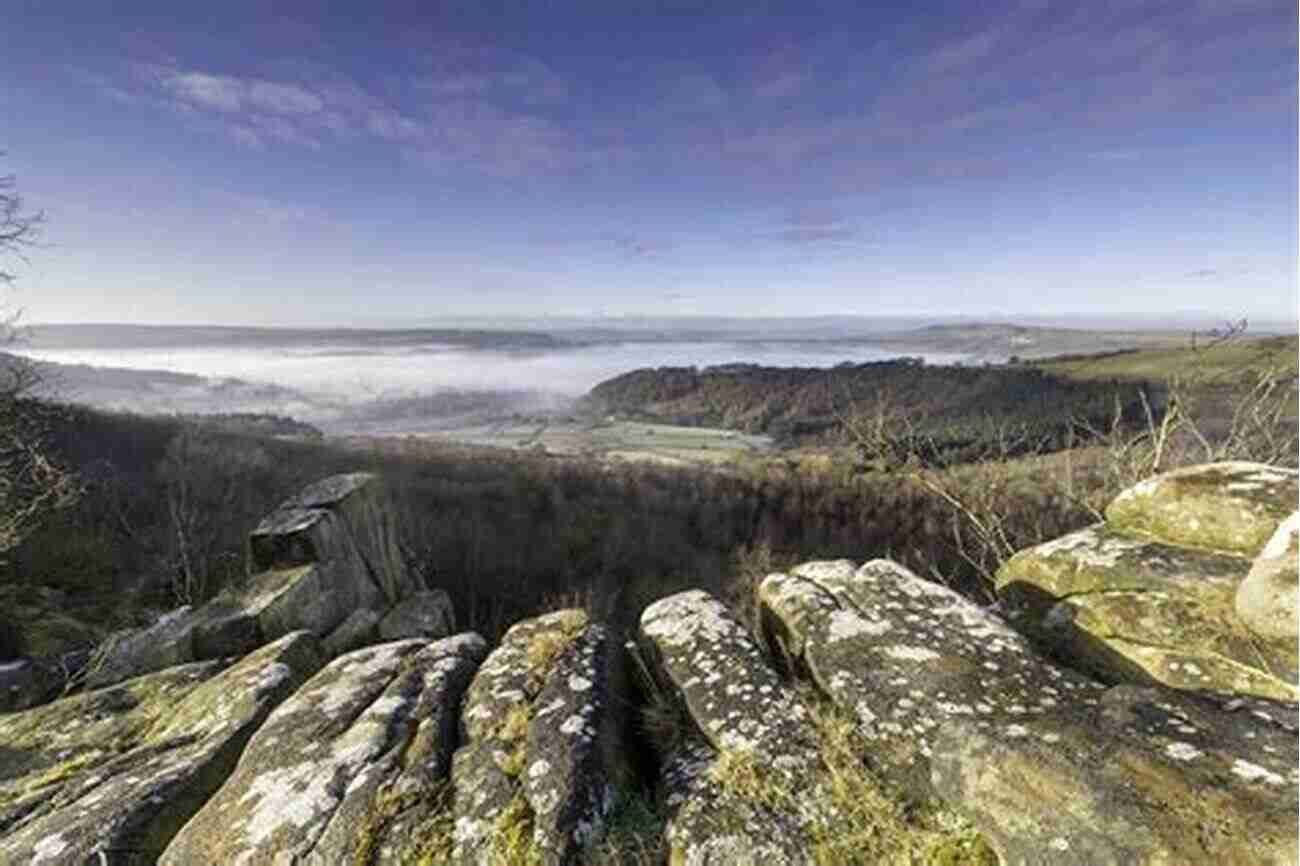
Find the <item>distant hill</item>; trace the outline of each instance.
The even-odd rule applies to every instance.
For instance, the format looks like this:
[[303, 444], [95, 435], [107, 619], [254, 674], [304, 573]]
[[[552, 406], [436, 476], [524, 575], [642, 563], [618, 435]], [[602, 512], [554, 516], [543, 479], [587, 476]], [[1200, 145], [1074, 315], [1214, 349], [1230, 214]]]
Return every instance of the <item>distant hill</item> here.
[[850, 416], [872, 416], [883, 410], [898, 425], [909, 425], [913, 434], [929, 439], [957, 460], [965, 452], [982, 452], [991, 432], [999, 430], [1033, 448], [1063, 447], [1076, 420], [1102, 427], [1113, 415], [1117, 393], [1130, 414], [1135, 411], [1144, 386], [1159, 404], [1158, 388], [1133, 383], [1083, 382], [1062, 378], [1034, 368], [1013, 366], [930, 366], [913, 357], [824, 369], [767, 367], [739, 364], [700, 369], [681, 367], [636, 370], [598, 384], [584, 399], [583, 406], [589, 412], [677, 424], [725, 427], [772, 436], [787, 444], [825, 444], [836, 440]]
[[397, 329], [279, 328], [109, 324], [44, 324], [22, 328], [22, 347], [36, 349], [75, 348], [83, 349], [196, 347], [317, 346], [335, 341], [352, 343], [363, 342], [375, 347], [418, 347], [432, 345], [451, 345], [482, 349], [555, 349], [573, 345], [574, 341], [535, 331], [517, 330], [443, 328]]

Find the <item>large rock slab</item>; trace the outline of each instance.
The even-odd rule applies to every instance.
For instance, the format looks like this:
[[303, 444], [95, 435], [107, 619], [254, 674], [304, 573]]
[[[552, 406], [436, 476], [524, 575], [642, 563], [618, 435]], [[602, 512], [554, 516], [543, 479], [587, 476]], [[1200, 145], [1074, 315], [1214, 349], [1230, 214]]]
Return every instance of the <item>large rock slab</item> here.
[[[365, 574], [389, 605], [423, 588], [405, 566], [401, 553], [394, 512], [377, 477], [369, 473], [351, 473], [331, 477], [316, 483], [284, 502], [250, 534], [250, 552], [255, 568], [269, 570], [313, 563], [336, 562], [350, 572]], [[367, 602], [359, 606], [377, 606]]]
[[718, 751], [700, 736], [685, 737], [665, 755], [660, 773], [660, 782], [664, 795], [663, 808], [669, 819], [666, 831], [670, 863], [697, 866], [810, 866], [816, 862], [815, 844], [806, 824], [795, 810], [781, 810], [718, 781], [723, 765]]
[[403, 840], [386, 834], [403, 805], [427, 802], [449, 773], [461, 695], [488, 648], [479, 635], [465, 634], [432, 643], [421, 638], [371, 646], [340, 657], [325, 667], [273, 712], [247, 746], [232, 776], [174, 838], [159, 862], [164, 866], [204, 863], [276, 864], [286, 862], [309, 864], [364, 863], [377, 856], [382, 863], [399, 860]]
[[788, 574], [770, 574], [759, 587], [763, 632], [798, 672], [807, 674], [834, 703], [857, 716], [860, 733], [873, 746], [865, 758], [881, 775], [891, 778], [920, 800], [931, 797], [929, 760], [938, 728], [947, 720], [966, 717], [977, 730], [996, 730], [1052, 711], [1066, 703], [1095, 703], [1103, 687], [1083, 675], [1052, 665], [1037, 654], [1027, 640], [993, 614], [943, 586], [921, 579], [893, 561], [877, 559], [857, 568], [849, 560], [804, 563]]
[[1297, 740], [1294, 709], [1252, 699], [1238, 699], [1223, 706], [1168, 689], [1122, 686], [1109, 690], [1096, 705], [1067, 707], [1057, 714], [987, 729], [968, 719], [950, 720], [937, 733], [932, 761], [933, 784], [940, 795], [969, 815], [1008, 866], [1148, 866], [1201, 863], [1296, 864]]
[[418, 592], [398, 602], [384, 615], [377, 625], [380, 638], [387, 641], [418, 637], [433, 639], [448, 636], [454, 629], [454, 615], [450, 597], [443, 589]]
[[[111, 634], [99, 647], [82, 674], [86, 686], [93, 688], [107, 685], [196, 660], [193, 645], [194, 609], [188, 604], [165, 614], [148, 627]], [[227, 653], [214, 655], [208, 658], [242, 654], [255, 648], [255, 644], [234, 646]]]
[[[95, 688], [184, 662], [243, 654], [293, 631], [309, 630], [323, 639], [359, 610], [383, 609], [423, 589], [402, 562], [392, 510], [376, 477], [365, 472], [330, 477], [311, 486], [283, 503], [250, 534], [250, 555], [258, 572], [246, 582], [195, 609], [179, 608], [149, 627], [115, 635], [101, 647], [84, 681]], [[450, 605], [442, 593], [444, 629], [434, 634], [407, 621], [407, 632], [442, 637], [451, 632]]]
[[462, 716], [465, 743], [456, 753], [452, 767], [455, 817], [453, 863], [487, 866], [501, 862], [577, 863], [585, 843], [599, 833], [612, 806], [614, 790], [628, 777], [627, 750], [621, 740], [623, 696], [619, 677], [611, 676], [615, 650], [603, 626], [589, 623], [581, 610], [564, 610], [527, 620], [513, 626], [481, 667], [467, 693]]
[[363, 608], [355, 611], [326, 636], [322, 644], [331, 657], [337, 657], [375, 642], [378, 624], [381, 618], [379, 614], [367, 608]]
[[1106, 524], [1098, 524], [1016, 554], [997, 572], [998, 593], [1016, 626], [1040, 641], [1060, 658], [1109, 682], [1159, 683], [1179, 688], [1227, 690], [1285, 700], [1297, 699], [1295, 641], [1269, 639], [1251, 631], [1236, 613], [1237, 590], [1251, 563], [1236, 555], [1128, 537]]
[[1236, 613], [1251, 631], [1265, 638], [1286, 641], [1294, 648], [1300, 629], [1300, 611], [1297, 604], [1297, 591], [1300, 586], [1300, 512], [1295, 512], [1280, 525], [1253, 563], [1245, 579], [1238, 588], [1235, 603]]
[[713, 749], [754, 752], [760, 759], [796, 772], [816, 764], [816, 749], [803, 706], [793, 700], [779, 674], [769, 664], [745, 627], [722, 603], [702, 590], [691, 590], [656, 601], [645, 609], [640, 620], [640, 636], [654, 667], [679, 698], [697, 728]]
[[621, 683], [615, 674], [618, 668], [612, 656], [621, 648], [612, 642], [604, 625], [590, 624], [556, 661], [534, 703], [534, 712], [527, 728], [522, 788], [532, 813], [533, 845], [543, 864], [577, 864], [587, 844], [599, 833], [613, 806], [616, 791], [632, 777], [622, 736], [624, 719]]
[[807, 711], [767, 661], [748, 631], [719, 601], [699, 590], [672, 595], [647, 606], [641, 618], [639, 643], [656, 688], [664, 698], [681, 709], [683, 730], [662, 760], [661, 780], [669, 820], [667, 834], [671, 862], [697, 864], [747, 863], [787, 866], [814, 862], [816, 823], [833, 817], [807, 814], [785, 793], [802, 790], [807, 794], [821, 765]]
[[102, 854], [110, 861], [154, 862], [176, 832], [227, 778], [249, 738], [275, 706], [318, 669], [324, 660], [315, 637], [298, 631], [234, 662], [212, 661], [188, 664], [0, 718], [0, 863], [81, 866]]
[[1183, 468], [1151, 478], [1121, 493], [1106, 510], [1106, 521], [1117, 529], [1168, 543], [1225, 551], [1251, 557], [1257, 554], [1281, 523], [1295, 509], [1299, 490], [1296, 470], [1248, 462], [1223, 462]]

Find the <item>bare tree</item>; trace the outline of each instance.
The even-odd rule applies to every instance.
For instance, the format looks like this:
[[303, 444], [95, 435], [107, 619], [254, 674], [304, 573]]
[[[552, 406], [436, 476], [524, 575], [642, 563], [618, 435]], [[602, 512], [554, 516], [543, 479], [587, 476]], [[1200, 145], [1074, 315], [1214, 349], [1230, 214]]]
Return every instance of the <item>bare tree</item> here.
[[[32, 393], [40, 380], [36, 368], [27, 359], [5, 352], [0, 354], [0, 555], [14, 548], [51, 511], [71, 504], [81, 492], [75, 476], [57, 464], [47, 453], [44, 440], [49, 416], [48, 407], [33, 399]], [[42, 213], [27, 211], [12, 175], [0, 176], [0, 285], [8, 285], [17, 278], [7, 263], [25, 260], [24, 251], [34, 243], [44, 217]], [[0, 344], [10, 344], [15, 338], [19, 310], [0, 313]]]

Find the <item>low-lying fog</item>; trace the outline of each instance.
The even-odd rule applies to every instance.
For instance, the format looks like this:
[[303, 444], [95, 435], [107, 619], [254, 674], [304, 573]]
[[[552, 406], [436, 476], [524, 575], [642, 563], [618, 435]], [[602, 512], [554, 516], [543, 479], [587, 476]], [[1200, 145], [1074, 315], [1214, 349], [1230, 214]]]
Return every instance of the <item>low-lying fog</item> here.
[[[51, 389], [62, 399], [139, 412], [272, 412], [312, 423], [331, 433], [399, 433], [438, 429], [509, 414], [562, 411], [597, 383], [635, 368], [665, 366], [708, 366], [738, 362], [778, 366], [830, 367], [843, 362], [859, 363], [899, 356], [901, 352], [858, 342], [715, 340], [668, 342], [613, 341], [543, 348], [499, 349], [447, 343], [387, 345], [380, 339], [336, 339], [308, 346], [297, 340], [281, 345], [114, 346], [16, 346], [16, 353], [62, 366], [50, 369]], [[962, 357], [916, 351], [936, 363]]]

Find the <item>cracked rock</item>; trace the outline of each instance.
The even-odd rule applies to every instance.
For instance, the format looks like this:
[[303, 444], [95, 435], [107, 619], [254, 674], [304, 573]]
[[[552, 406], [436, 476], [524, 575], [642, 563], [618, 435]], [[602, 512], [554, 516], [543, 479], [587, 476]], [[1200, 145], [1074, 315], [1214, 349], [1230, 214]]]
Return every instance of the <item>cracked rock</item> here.
[[375, 645], [344, 655], [324, 668], [274, 711], [248, 745], [231, 777], [177, 835], [159, 861], [162, 866], [208, 863], [275, 864], [290, 861], [303, 864], [367, 863], [386, 842], [387, 825], [406, 807], [420, 804], [448, 775], [460, 696], [487, 648], [480, 636], [468, 633], [432, 643], [418, 639]]

